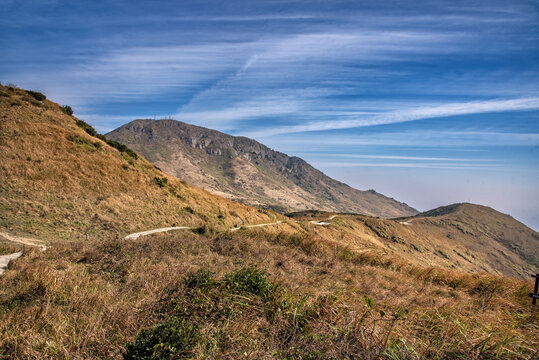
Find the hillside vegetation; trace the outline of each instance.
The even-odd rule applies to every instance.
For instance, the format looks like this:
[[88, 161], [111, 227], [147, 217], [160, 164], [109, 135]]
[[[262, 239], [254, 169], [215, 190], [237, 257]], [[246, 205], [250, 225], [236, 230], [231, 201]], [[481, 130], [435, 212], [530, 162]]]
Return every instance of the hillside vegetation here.
[[136, 359], [425, 359], [532, 359], [539, 344], [539, 320], [537, 311], [530, 311], [528, 294], [532, 283], [489, 275], [467, 275], [454, 271], [414, 266], [402, 260], [365, 254], [283, 224], [275, 228], [263, 228], [227, 233], [201, 235], [192, 233], [154, 235], [131, 241], [109, 240], [58, 244], [45, 252], [29, 251], [0, 278], [0, 357], [20, 359], [86, 359], [115, 358]]
[[[245, 206], [195, 188], [161, 172], [135, 152], [96, 133], [90, 126], [73, 117], [68, 109], [46, 100], [44, 96], [12, 87], [0, 87], [0, 233], [25, 236], [49, 241], [47, 251], [15, 244], [0, 236], [0, 253], [25, 250], [0, 277], [0, 359], [396, 359], [535, 359], [539, 345], [539, 312], [530, 308], [531, 278], [521, 279], [497, 274], [525, 277], [533, 262], [522, 256], [535, 247], [536, 233], [494, 210], [470, 205], [457, 205], [407, 219], [389, 220], [360, 215], [307, 212], [286, 216]], [[124, 240], [124, 234], [173, 224], [197, 228]], [[267, 227], [247, 228], [247, 224], [274, 223]], [[503, 261], [499, 249], [510, 258]], [[515, 243], [509, 237], [520, 234]]]
[[283, 212], [310, 209], [341, 212], [359, 213], [367, 215], [385, 217], [413, 216], [417, 211], [409, 206], [371, 190], [367, 191], [360, 191], [327, 176], [298, 157], [292, 157], [273, 150], [249, 138], [231, 136], [217, 131], [172, 120], [135, 120], [107, 134], [110, 138], [124, 143], [145, 157], [164, 171], [193, 185], [246, 204], [270, 208]]
[[111, 142], [102, 136], [96, 137], [95, 131], [88, 125], [69, 115], [57, 104], [45, 99], [39, 100], [26, 91], [12, 87], [0, 86], [0, 209], [0, 227], [13, 233], [31, 234], [43, 239], [85, 239], [87, 233], [92, 237], [100, 237], [137, 231], [176, 224], [188, 226], [209, 226], [217, 228], [226, 228], [241, 224], [273, 221], [275, 215], [238, 204], [196, 188], [163, 173], [147, 161], [121, 144]]
[[453, 269], [469, 273], [478, 273], [485, 272], [507, 276], [528, 278], [530, 274], [535, 274], [538, 268], [537, 253], [539, 246], [539, 234], [511, 217], [484, 206], [469, 204], [455, 204], [417, 215], [415, 217], [400, 219], [381, 219], [358, 215], [340, 214], [330, 221], [330, 226], [317, 226], [310, 223], [314, 219], [327, 219], [331, 214], [312, 211], [288, 214], [295, 220], [321, 237], [330, 241], [337, 241], [344, 246], [365, 253], [385, 254], [403, 259], [411, 263]]

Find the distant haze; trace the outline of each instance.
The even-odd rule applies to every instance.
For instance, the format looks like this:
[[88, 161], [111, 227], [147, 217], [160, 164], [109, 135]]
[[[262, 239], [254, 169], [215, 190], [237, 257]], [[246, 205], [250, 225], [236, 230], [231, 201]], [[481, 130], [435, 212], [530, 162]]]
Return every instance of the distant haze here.
[[76, 115], [105, 133], [136, 118], [170, 118], [251, 138], [287, 154], [300, 156], [327, 174], [362, 190], [372, 188], [422, 210], [450, 203], [466, 201], [491, 206], [539, 230], [539, 14], [537, 1], [507, 1], [485, 0], [470, 2], [441, 1], [268, 1], [116, 1], [112, 2], [34, 1], [0, 0], [0, 81], [44, 92], [52, 100], [73, 106]]

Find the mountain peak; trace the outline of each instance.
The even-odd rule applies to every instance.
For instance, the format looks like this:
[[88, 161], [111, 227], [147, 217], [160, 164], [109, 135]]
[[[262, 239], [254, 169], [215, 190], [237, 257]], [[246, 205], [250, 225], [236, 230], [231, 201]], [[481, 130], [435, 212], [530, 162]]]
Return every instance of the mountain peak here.
[[315, 209], [326, 211], [347, 212], [383, 217], [394, 217], [415, 215], [417, 211], [405, 204], [394, 200], [372, 190], [360, 191], [329, 177], [313, 167], [301, 158], [276, 151], [250, 138], [225, 134], [218, 131], [173, 120], [154, 120], [144, 119], [130, 122], [106, 135], [112, 139], [123, 142], [134, 149], [164, 171], [196, 186], [247, 204], [271, 208], [281, 211], [292, 211]]

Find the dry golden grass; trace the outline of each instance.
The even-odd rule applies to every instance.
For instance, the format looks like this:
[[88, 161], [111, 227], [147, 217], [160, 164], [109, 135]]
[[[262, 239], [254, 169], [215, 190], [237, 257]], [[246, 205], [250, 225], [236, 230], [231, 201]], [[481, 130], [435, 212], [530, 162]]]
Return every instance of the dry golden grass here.
[[[16, 234], [29, 234], [53, 241], [60, 239], [77, 240], [84, 239], [87, 232], [91, 237], [120, 236], [132, 232], [177, 224], [187, 226], [198, 226], [205, 225], [219, 229], [227, 228], [236, 224], [266, 222], [272, 221], [277, 215], [269, 212], [264, 212], [212, 195], [164, 174], [142, 158], [135, 159], [109, 146], [99, 139], [89, 135], [76, 124], [76, 119], [63, 113], [57, 104], [49, 101], [38, 102], [22, 90], [0, 87], [0, 92], [6, 96], [0, 96], [0, 170], [0, 227]], [[154, 178], [167, 179], [165, 186], [159, 187]]]
[[[169, 296], [171, 289], [176, 289], [188, 273], [203, 268], [214, 272], [216, 277], [249, 265], [256, 265], [267, 272], [272, 280], [282, 285], [290, 295], [310, 306], [328, 297], [333, 299], [324, 307], [325, 315], [309, 320], [309, 331], [316, 339], [298, 335], [294, 337], [295, 359], [309, 358], [306, 354], [314, 352], [322, 354], [319, 358], [467, 358], [488, 359], [493, 358], [528, 359], [539, 344], [537, 313], [531, 312], [527, 295], [532, 283], [487, 275], [473, 275], [409, 266], [398, 267], [363, 258], [351, 251], [347, 254], [311, 237], [299, 235], [285, 226], [272, 234], [262, 229], [244, 230], [234, 233], [196, 235], [190, 232], [149, 236], [135, 241], [112, 240], [58, 244], [44, 253], [31, 251], [15, 262], [0, 280], [0, 352], [5, 358], [64, 359], [120, 358], [126, 343], [133, 340], [140, 329], [163, 321], [163, 308], [172, 300]], [[271, 358], [272, 353], [292, 350], [268, 332], [270, 328], [290, 325], [285, 319], [270, 326], [249, 307], [244, 318], [227, 325], [209, 322], [204, 326], [229, 332], [235, 346], [217, 348], [217, 358]], [[364, 319], [364, 296], [373, 299], [375, 303]], [[199, 348], [195, 358], [207, 358], [208, 354]], [[381, 310], [387, 313], [383, 319], [380, 315]], [[403, 317], [394, 320], [397, 312]], [[344, 331], [346, 336], [334, 336]]]
[[[332, 220], [330, 226], [317, 226], [308, 222], [314, 218], [309, 214], [294, 217], [306, 232], [314, 232], [321, 238], [346, 246], [355, 251], [372, 252], [403, 258], [406, 262], [457, 270], [470, 273], [489, 273], [508, 276], [525, 278], [536, 272], [534, 248], [539, 247], [539, 234], [512, 219], [507, 220], [508, 216], [489, 209], [489, 217], [457, 214], [452, 217], [413, 218], [411, 225], [400, 224], [400, 220], [379, 219], [365, 216], [341, 214]], [[315, 219], [327, 219], [330, 214], [316, 214]], [[465, 207], [475, 209], [475, 205], [468, 205]]]

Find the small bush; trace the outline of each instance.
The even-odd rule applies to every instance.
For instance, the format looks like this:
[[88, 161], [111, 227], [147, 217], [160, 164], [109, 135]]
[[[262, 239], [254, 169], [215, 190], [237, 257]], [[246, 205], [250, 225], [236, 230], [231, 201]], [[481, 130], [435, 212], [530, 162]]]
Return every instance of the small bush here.
[[127, 345], [124, 359], [129, 360], [146, 360], [169, 359], [183, 359], [192, 357], [192, 350], [199, 340], [200, 334], [198, 327], [180, 318], [173, 317], [164, 324], [151, 328], [143, 330], [139, 333], [135, 342]]
[[81, 128], [87, 133], [92, 136], [97, 137], [104, 141], [106, 141], [106, 139], [103, 135], [102, 138], [101, 138], [94, 128], [90, 125], [83, 121], [78, 119], [76, 119], [76, 125]]
[[28, 94], [34, 98], [35, 99], [39, 101], [44, 101], [46, 98], [47, 97], [43, 94], [42, 93], [29, 90], [25, 90], [27, 94]]
[[209, 233], [209, 228], [205, 225], [198, 227], [191, 230], [192, 232], [199, 235], [203, 235]]
[[163, 186], [164, 188], [168, 181], [168, 179], [164, 177], [162, 178], [158, 177], [154, 177], [154, 180], [155, 184], [162, 188]]
[[[172, 311], [168, 316], [168, 320], [163, 323], [139, 332], [135, 341], [126, 345], [126, 351], [123, 355], [125, 360], [140, 359], [147, 360], [192, 358], [196, 345], [212, 343], [219, 346], [219, 341], [209, 341], [210, 339], [217, 340], [221, 331], [207, 329], [210, 323], [212, 328], [231, 322], [242, 321], [244, 314], [250, 314], [251, 319], [262, 318], [270, 312], [277, 311], [267, 301], [275, 300], [279, 287], [268, 280], [264, 272], [254, 267], [248, 267], [233, 273], [226, 274], [221, 280], [215, 280], [210, 272], [202, 269], [188, 275], [182, 282], [180, 287], [172, 299], [173, 306], [168, 309]], [[295, 310], [293, 320], [290, 325], [295, 326], [301, 314]], [[279, 307], [288, 314], [290, 305], [283, 302]]]
[[88, 150], [93, 151], [98, 149], [101, 148], [101, 143], [97, 142], [93, 142], [86, 138], [74, 135], [70, 135], [69, 137], [68, 135], [68, 140], [74, 143], [83, 147]]
[[72, 109], [69, 105], [63, 105], [65, 106], [60, 106], [61, 111], [70, 116], [74, 113]]
[[224, 280], [224, 286], [228, 289], [237, 293], [243, 293], [257, 295], [264, 303], [270, 300], [277, 294], [278, 286], [269, 281], [265, 272], [253, 266], [251, 266], [230, 274], [225, 275]]
[[176, 188], [172, 187], [171, 185], [169, 188], [169, 190], [170, 194], [179, 199], [183, 199], [183, 196], [177, 192]]
[[123, 153], [125, 153], [135, 159], [138, 159], [138, 154], [137, 154], [132, 150], [125, 145], [116, 141], [108, 139], [105, 137], [101, 135], [105, 140], [104, 141], [109, 145], [115, 148], [119, 151]]

